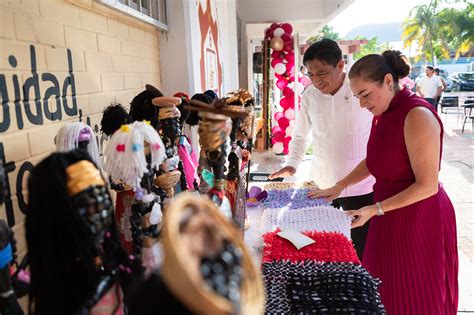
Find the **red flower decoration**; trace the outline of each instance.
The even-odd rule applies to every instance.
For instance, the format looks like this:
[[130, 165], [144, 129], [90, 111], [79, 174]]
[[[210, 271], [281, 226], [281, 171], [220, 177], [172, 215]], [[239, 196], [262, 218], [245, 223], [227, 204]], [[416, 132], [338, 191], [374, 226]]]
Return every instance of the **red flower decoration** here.
[[125, 152], [125, 144], [120, 144], [116, 146], [116, 150], [119, 152]]

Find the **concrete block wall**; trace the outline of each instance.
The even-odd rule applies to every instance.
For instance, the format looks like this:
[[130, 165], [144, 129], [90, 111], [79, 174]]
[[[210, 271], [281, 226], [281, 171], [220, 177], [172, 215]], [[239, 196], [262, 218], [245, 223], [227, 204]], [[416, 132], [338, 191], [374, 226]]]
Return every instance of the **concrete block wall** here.
[[135, 95], [143, 90], [146, 82], [161, 88], [159, 58], [159, 31], [151, 26], [91, 0], [0, 0], [0, 158], [5, 162], [14, 162], [15, 169], [8, 173], [10, 196], [6, 204], [0, 207], [0, 219], [5, 219], [14, 227], [20, 257], [26, 252], [24, 233], [24, 215], [27, 199], [26, 183], [30, 169], [55, 149], [53, 138], [64, 123], [81, 120], [89, 124], [98, 132], [103, 108], [114, 101], [127, 106]]

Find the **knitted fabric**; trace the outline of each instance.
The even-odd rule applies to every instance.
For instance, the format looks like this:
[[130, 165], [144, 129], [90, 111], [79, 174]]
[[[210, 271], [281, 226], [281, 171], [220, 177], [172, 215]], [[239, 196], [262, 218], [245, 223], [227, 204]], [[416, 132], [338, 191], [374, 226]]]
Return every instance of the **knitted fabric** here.
[[278, 228], [276, 231], [267, 233], [263, 236], [264, 240], [264, 245], [263, 262], [271, 262], [277, 260], [288, 260], [292, 262], [299, 262], [309, 260], [323, 262], [350, 262], [360, 264], [358, 257], [351, 242], [347, 237], [340, 233], [332, 232], [321, 232], [311, 231], [302, 233], [315, 241], [315, 243], [305, 246], [299, 250], [289, 241], [277, 235], [280, 231]]
[[286, 230], [289, 229], [301, 232], [314, 230], [320, 232], [338, 232], [350, 239], [351, 219], [345, 215], [343, 211], [331, 206], [318, 206], [314, 207], [309, 207], [298, 209], [290, 210], [286, 208], [276, 209], [264, 209], [261, 219], [261, 232], [264, 233], [272, 231], [278, 228], [282, 230]]
[[294, 263], [287, 261], [275, 261], [262, 264], [262, 271], [264, 276], [267, 296], [266, 314], [384, 314], [384, 309], [377, 288], [381, 281], [371, 277], [369, 273], [361, 266], [350, 263], [324, 263], [309, 261]]
[[314, 182], [310, 181], [306, 182], [299, 183], [295, 182], [270, 182], [264, 183], [264, 189], [267, 190], [278, 190], [299, 189], [314, 189], [318, 187]]
[[267, 208], [277, 208], [298, 209], [308, 207], [324, 206], [330, 205], [325, 199], [321, 198], [317, 198], [313, 199], [308, 197], [307, 195], [310, 190], [308, 189], [303, 189], [299, 188], [297, 189], [291, 188], [293, 189], [279, 190], [268, 190], [268, 198], [262, 204]]

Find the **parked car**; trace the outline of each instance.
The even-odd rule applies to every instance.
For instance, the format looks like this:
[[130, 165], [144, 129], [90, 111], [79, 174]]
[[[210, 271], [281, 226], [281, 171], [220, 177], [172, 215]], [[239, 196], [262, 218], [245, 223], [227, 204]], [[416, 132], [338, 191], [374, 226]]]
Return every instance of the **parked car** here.
[[474, 91], [474, 72], [456, 72], [458, 73], [454, 73], [449, 77], [452, 81], [452, 90], [455, 91]]

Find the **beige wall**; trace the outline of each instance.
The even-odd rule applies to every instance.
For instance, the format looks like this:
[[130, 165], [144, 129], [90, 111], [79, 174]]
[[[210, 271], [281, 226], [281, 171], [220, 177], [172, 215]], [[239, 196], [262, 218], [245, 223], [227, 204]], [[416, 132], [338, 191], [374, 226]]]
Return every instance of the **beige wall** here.
[[[15, 222], [14, 229], [20, 255], [26, 251], [23, 226], [24, 217], [19, 205], [26, 199], [26, 179], [32, 166], [54, 150], [53, 138], [64, 122], [78, 121], [81, 112], [84, 121], [98, 131], [102, 109], [114, 101], [127, 106], [135, 94], [141, 91], [147, 82], [160, 88], [159, 48], [158, 43], [159, 32], [153, 27], [89, 0], [0, 0], [0, 97], [2, 101], [0, 109], [0, 158], [4, 158], [4, 162], [15, 162], [15, 170], [9, 173], [9, 183], [11, 195], [11, 206], [0, 207], [0, 219], [6, 219], [9, 212], [9, 223]], [[33, 49], [35, 54], [36, 70], [32, 68], [31, 62]], [[29, 86], [29, 93], [25, 93], [24, 88]], [[60, 112], [62, 117], [60, 121], [56, 115]], [[75, 104], [73, 98], [73, 86], [75, 90]], [[35, 94], [36, 84], [40, 92]], [[67, 97], [62, 96], [64, 87]], [[72, 72], [69, 64], [72, 59]], [[49, 93], [48, 102], [44, 101]]]

